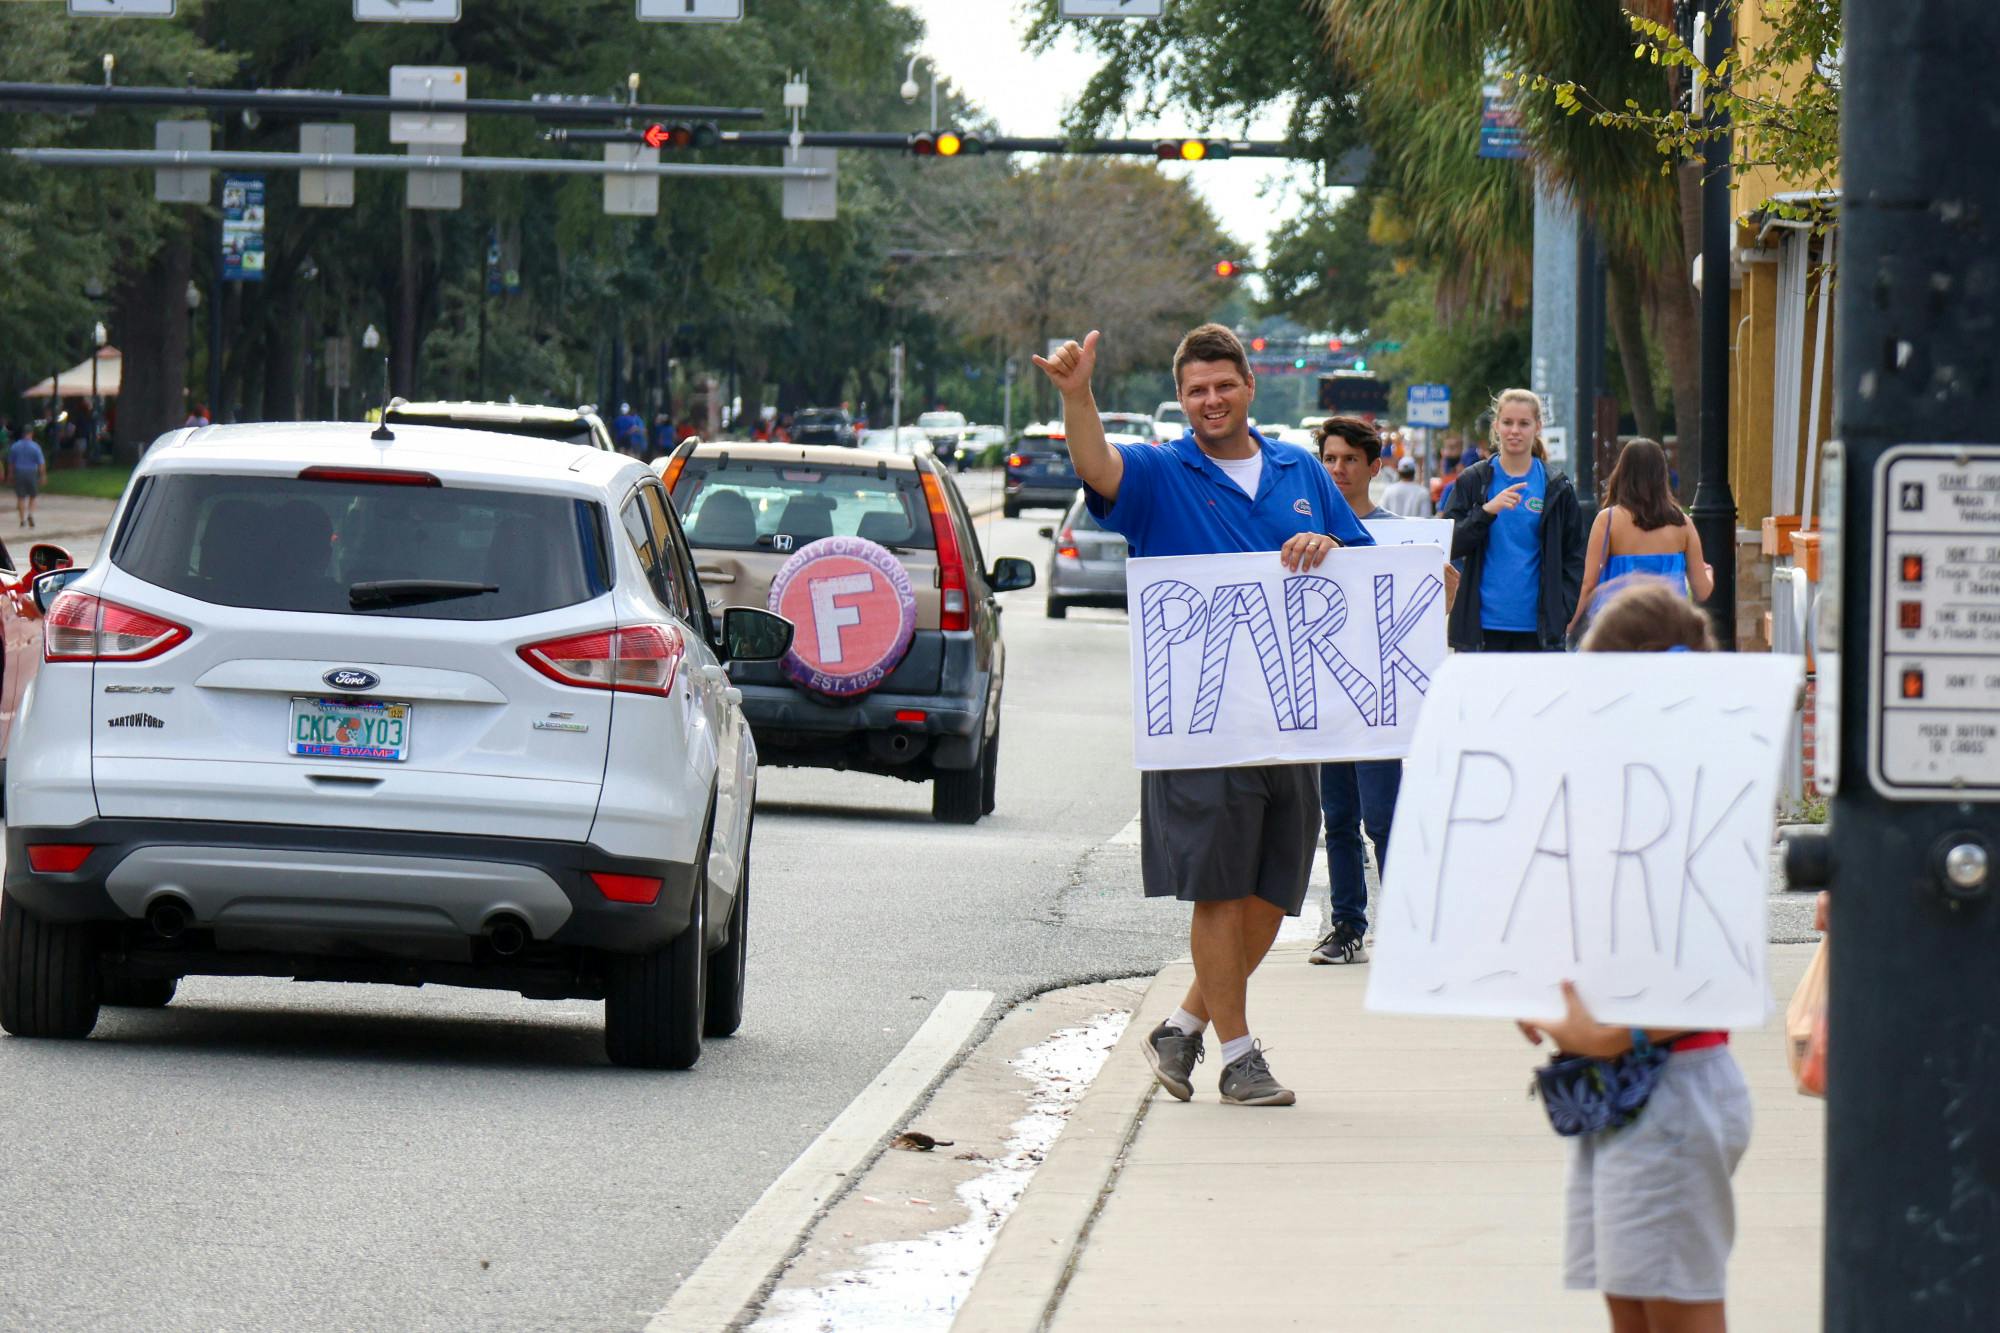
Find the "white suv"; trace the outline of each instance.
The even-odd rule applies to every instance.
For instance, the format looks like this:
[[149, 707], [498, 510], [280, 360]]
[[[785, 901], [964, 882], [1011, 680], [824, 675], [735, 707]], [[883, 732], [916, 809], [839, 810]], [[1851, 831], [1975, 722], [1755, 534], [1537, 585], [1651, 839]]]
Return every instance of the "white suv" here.
[[531, 439], [419, 426], [260, 424], [174, 432], [144, 456], [93, 565], [43, 576], [35, 591], [46, 607], [44, 659], [12, 741], [0, 947], [0, 1025], [19, 1036], [84, 1037], [103, 1003], [165, 1005], [184, 974], [473, 985], [550, 998], [604, 998], [607, 1052], [617, 1064], [684, 1069], [741, 1021], [756, 750], [722, 660], [777, 658], [790, 643], [790, 625], [764, 611], [734, 609], [712, 624], [677, 517], [654, 473], [634, 458]]

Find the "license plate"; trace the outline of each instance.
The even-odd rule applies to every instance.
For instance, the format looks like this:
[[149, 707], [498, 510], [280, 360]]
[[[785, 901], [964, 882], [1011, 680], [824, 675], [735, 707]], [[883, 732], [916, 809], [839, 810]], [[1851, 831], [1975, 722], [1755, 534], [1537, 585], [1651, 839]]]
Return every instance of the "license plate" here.
[[291, 706], [289, 753], [305, 757], [400, 762], [407, 760], [413, 705], [398, 702], [294, 697]]

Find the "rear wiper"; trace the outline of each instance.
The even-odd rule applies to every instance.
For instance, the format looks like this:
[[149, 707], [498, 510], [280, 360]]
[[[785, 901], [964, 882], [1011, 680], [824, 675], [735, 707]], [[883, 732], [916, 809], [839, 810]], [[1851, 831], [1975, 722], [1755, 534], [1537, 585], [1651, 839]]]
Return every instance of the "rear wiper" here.
[[498, 592], [497, 585], [467, 581], [432, 579], [402, 579], [356, 582], [349, 587], [350, 606], [355, 609], [392, 607], [450, 600]]

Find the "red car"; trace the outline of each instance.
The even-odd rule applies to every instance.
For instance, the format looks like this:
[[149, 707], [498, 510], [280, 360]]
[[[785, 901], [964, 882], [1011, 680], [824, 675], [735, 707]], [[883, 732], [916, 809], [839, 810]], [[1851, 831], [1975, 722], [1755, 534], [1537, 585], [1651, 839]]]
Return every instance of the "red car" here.
[[4, 658], [0, 660], [0, 792], [4, 792], [4, 767], [14, 722], [25, 691], [42, 662], [41, 612], [33, 596], [33, 583], [40, 575], [74, 565], [68, 550], [50, 543], [37, 543], [29, 549], [27, 569], [18, 571], [4, 543], [0, 541], [0, 646], [4, 646]]

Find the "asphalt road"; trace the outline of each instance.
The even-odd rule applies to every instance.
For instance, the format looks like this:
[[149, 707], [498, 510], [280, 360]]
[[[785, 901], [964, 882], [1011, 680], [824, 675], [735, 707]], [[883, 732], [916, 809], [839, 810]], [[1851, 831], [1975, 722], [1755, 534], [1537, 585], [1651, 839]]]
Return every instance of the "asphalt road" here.
[[[1126, 642], [1122, 613], [1077, 610], [1061, 623], [1043, 618], [1041, 589], [1007, 595], [1008, 670], [998, 813], [970, 829], [931, 823], [928, 786], [812, 770], [766, 771], [755, 839], [749, 1012], [739, 1037], [710, 1044], [696, 1071], [667, 1075], [612, 1069], [601, 1055], [599, 1004], [536, 1002], [472, 991], [195, 979], [166, 1011], [107, 1010], [92, 1040], [79, 1044], [1, 1039], [0, 1326], [9, 1329], [639, 1329], [755, 1198], [903, 1045], [947, 988], [989, 988], [1005, 1001], [1076, 981], [1151, 971], [1186, 949], [1182, 910], [1098, 882], [1093, 851], [1133, 819], [1139, 783], [1131, 767]], [[981, 520], [987, 553], [1046, 558], [1035, 529], [1055, 516], [1034, 510], [1019, 520]]]

